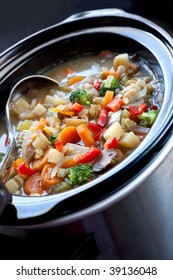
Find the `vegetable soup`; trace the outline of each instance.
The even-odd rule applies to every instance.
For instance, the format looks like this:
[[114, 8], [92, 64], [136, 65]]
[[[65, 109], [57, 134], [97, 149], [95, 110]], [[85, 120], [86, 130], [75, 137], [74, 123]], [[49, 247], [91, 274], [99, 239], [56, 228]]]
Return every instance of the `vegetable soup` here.
[[16, 140], [17, 146], [16, 157], [5, 180], [9, 192], [17, 195], [38, 196], [57, 194], [80, 186], [93, 180], [124, 160], [140, 145], [149, 132], [158, 115], [162, 101], [159, 96], [159, 84], [154, 74], [142, 58], [125, 53], [115, 53], [105, 50], [96, 55], [89, 55], [67, 61], [53, 67], [44, 74], [58, 81], [59, 85], [58, 89], [46, 89], [38, 93], [35, 89], [29, 91], [25, 97], [20, 98], [15, 102], [11, 104], [11, 114], [16, 120]]

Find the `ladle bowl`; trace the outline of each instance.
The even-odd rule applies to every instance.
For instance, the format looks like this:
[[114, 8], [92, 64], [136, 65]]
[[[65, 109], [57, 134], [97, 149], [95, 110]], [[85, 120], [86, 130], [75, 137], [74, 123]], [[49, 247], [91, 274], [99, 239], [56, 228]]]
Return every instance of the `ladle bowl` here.
[[[32, 90], [36, 94], [41, 90], [46, 88], [47, 89], [58, 89], [58, 82], [48, 77], [41, 75], [32, 75], [24, 78], [17, 82], [12, 89], [9, 96], [6, 106], [6, 110], [5, 115], [6, 119], [6, 123], [8, 134], [7, 139], [8, 137], [8, 148], [4, 147], [4, 156], [2, 161], [0, 165], [0, 168], [2, 165], [2, 172], [1, 172], [3, 175], [3, 169], [5, 173], [5, 171], [10, 165], [13, 158], [13, 154], [15, 154], [16, 145], [15, 140], [16, 133], [14, 121], [14, 118], [11, 117], [11, 104], [15, 102], [22, 97], [23, 99], [28, 93], [28, 92]], [[11, 195], [5, 186], [5, 185], [1, 180], [0, 183], [0, 217], [3, 212], [7, 204], [12, 201]]]

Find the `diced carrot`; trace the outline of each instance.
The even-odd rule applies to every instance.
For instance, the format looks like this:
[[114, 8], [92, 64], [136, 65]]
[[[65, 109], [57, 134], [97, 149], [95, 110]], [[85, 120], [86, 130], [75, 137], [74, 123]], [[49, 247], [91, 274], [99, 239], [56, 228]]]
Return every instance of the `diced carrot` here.
[[74, 156], [69, 157], [71, 156], [66, 157], [68, 158], [64, 158], [64, 161], [61, 167], [64, 168], [69, 168], [77, 165], [78, 164], [74, 157]]
[[35, 193], [42, 194], [43, 193], [45, 189], [42, 182], [40, 172], [37, 172], [27, 179], [24, 185], [24, 192], [28, 195], [33, 194], [31, 193]]
[[124, 101], [120, 98], [116, 96], [115, 96], [112, 101], [107, 104], [107, 108], [112, 111], [115, 112], [119, 110], [122, 105], [124, 105]]
[[65, 116], [74, 116], [76, 113], [75, 112], [71, 110], [72, 111], [68, 110], [70, 111], [66, 110], [61, 110], [56, 107], [54, 108], [49, 109], [51, 110], [51, 111], [59, 113]]
[[117, 80], [119, 80], [119, 76], [117, 72], [114, 70], [109, 70], [105, 68], [104, 67], [102, 74], [101, 72], [101, 77], [102, 79], [106, 79], [109, 75], [113, 75]]
[[49, 149], [47, 149], [44, 155], [41, 159], [35, 159], [32, 163], [32, 169], [36, 171], [41, 171], [45, 165], [46, 165], [48, 161], [48, 157]]
[[74, 143], [74, 144], [80, 141], [80, 138], [77, 131], [77, 128], [73, 126], [69, 126], [65, 128], [59, 133], [58, 138], [58, 139], [62, 141], [63, 145], [64, 145], [69, 142], [70, 143]]
[[17, 169], [23, 162], [24, 164], [24, 158], [17, 158], [14, 162], [13, 160], [12, 167], [17, 173]]
[[49, 163], [45, 165], [41, 173], [41, 179], [44, 186], [45, 188], [49, 187], [53, 185], [59, 184], [63, 179], [58, 177], [56, 174], [53, 178], [51, 178], [51, 174], [53, 170], [53, 169], [55, 166], [55, 164], [51, 163]]
[[37, 126], [36, 129], [41, 129], [42, 131], [45, 127], [45, 126], [49, 125], [49, 121], [42, 117], [41, 117]]
[[68, 67], [64, 69], [64, 72], [66, 75], [71, 74], [75, 72], [74, 69], [70, 68], [72, 67]]
[[74, 76], [72, 77], [68, 80], [67, 85], [70, 86], [84, 79], [84, 77], [82, 76]]
[[89, 147], [94, 146], [95, 142], [95, 141], [91, 133], [86, 124], [82, 124], [78, 126], [77, 127], [77, 131], [81, 139], [85, 145], [85, 146]]
[[114, 91], [107, 90], [104, 97], [102, 107], [106, 109], [107, 109], [107, 107], [108, 103], [109, 103], [113, 100], [114, 96]]

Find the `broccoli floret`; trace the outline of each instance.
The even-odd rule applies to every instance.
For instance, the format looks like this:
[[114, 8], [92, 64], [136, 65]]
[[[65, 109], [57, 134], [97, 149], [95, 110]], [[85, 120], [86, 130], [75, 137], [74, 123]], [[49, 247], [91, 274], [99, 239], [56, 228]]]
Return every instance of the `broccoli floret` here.
[[116, 89], [120, 88], [119, 82], [118, 81], [113, 75], [109, 75], [106, 80], [103, 81], [101, 85], [99, 90], [99, 94], [102, 96], [104, 96], [107, 90], [110, 90], [115, 92]]
[[50, 145], [53, 146], [55, 146], [56, 141], [57, 137], [58, 136], [53, 135], [51, 136], [50, 136], [48, 140], [50, 141]]
[[70, 180], [70, 184], [73, 185], [81, 185], [88, 182], [90, 180], [88, 179], [93, 179], [94, 175], [91, 164], [79, 164], [79, 165], [72, 167], [69, 170], [69, 174], [68, 176]]
[[151, 110], [147, 112], [143, 112], [142, 114], [138, 115], [138, 117], [140, 120], [141, 125], [145, 127], [150, 127], [155, 121], [158, 115], [159, 111], [157, 110]]
[[78, 89], [75, 91], [71, 92], [71, 94], [69, 98], [71, 102], [75, 103], [76, 102], [80, 104], [85, 106], [90, 105], [91, 101], [91, 96], [92, 95], [88, 94], [86, 90]]

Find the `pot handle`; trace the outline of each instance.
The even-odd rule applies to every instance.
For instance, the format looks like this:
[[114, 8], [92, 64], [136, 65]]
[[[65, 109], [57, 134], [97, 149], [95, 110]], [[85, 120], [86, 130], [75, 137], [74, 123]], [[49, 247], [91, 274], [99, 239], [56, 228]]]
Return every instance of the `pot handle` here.
[[109, 8], [111, 9], [103, 9], [93, 10], [85, 11], [77, 13], [74, 14], [70, 16], [61, 22], [62, 23], [66, 23], [74, 21], [80, 19], [89, 18], [99, 16], [127, 16], [128, 14], [127, 12], [122, 9], [112, 8], [113, 9]]

